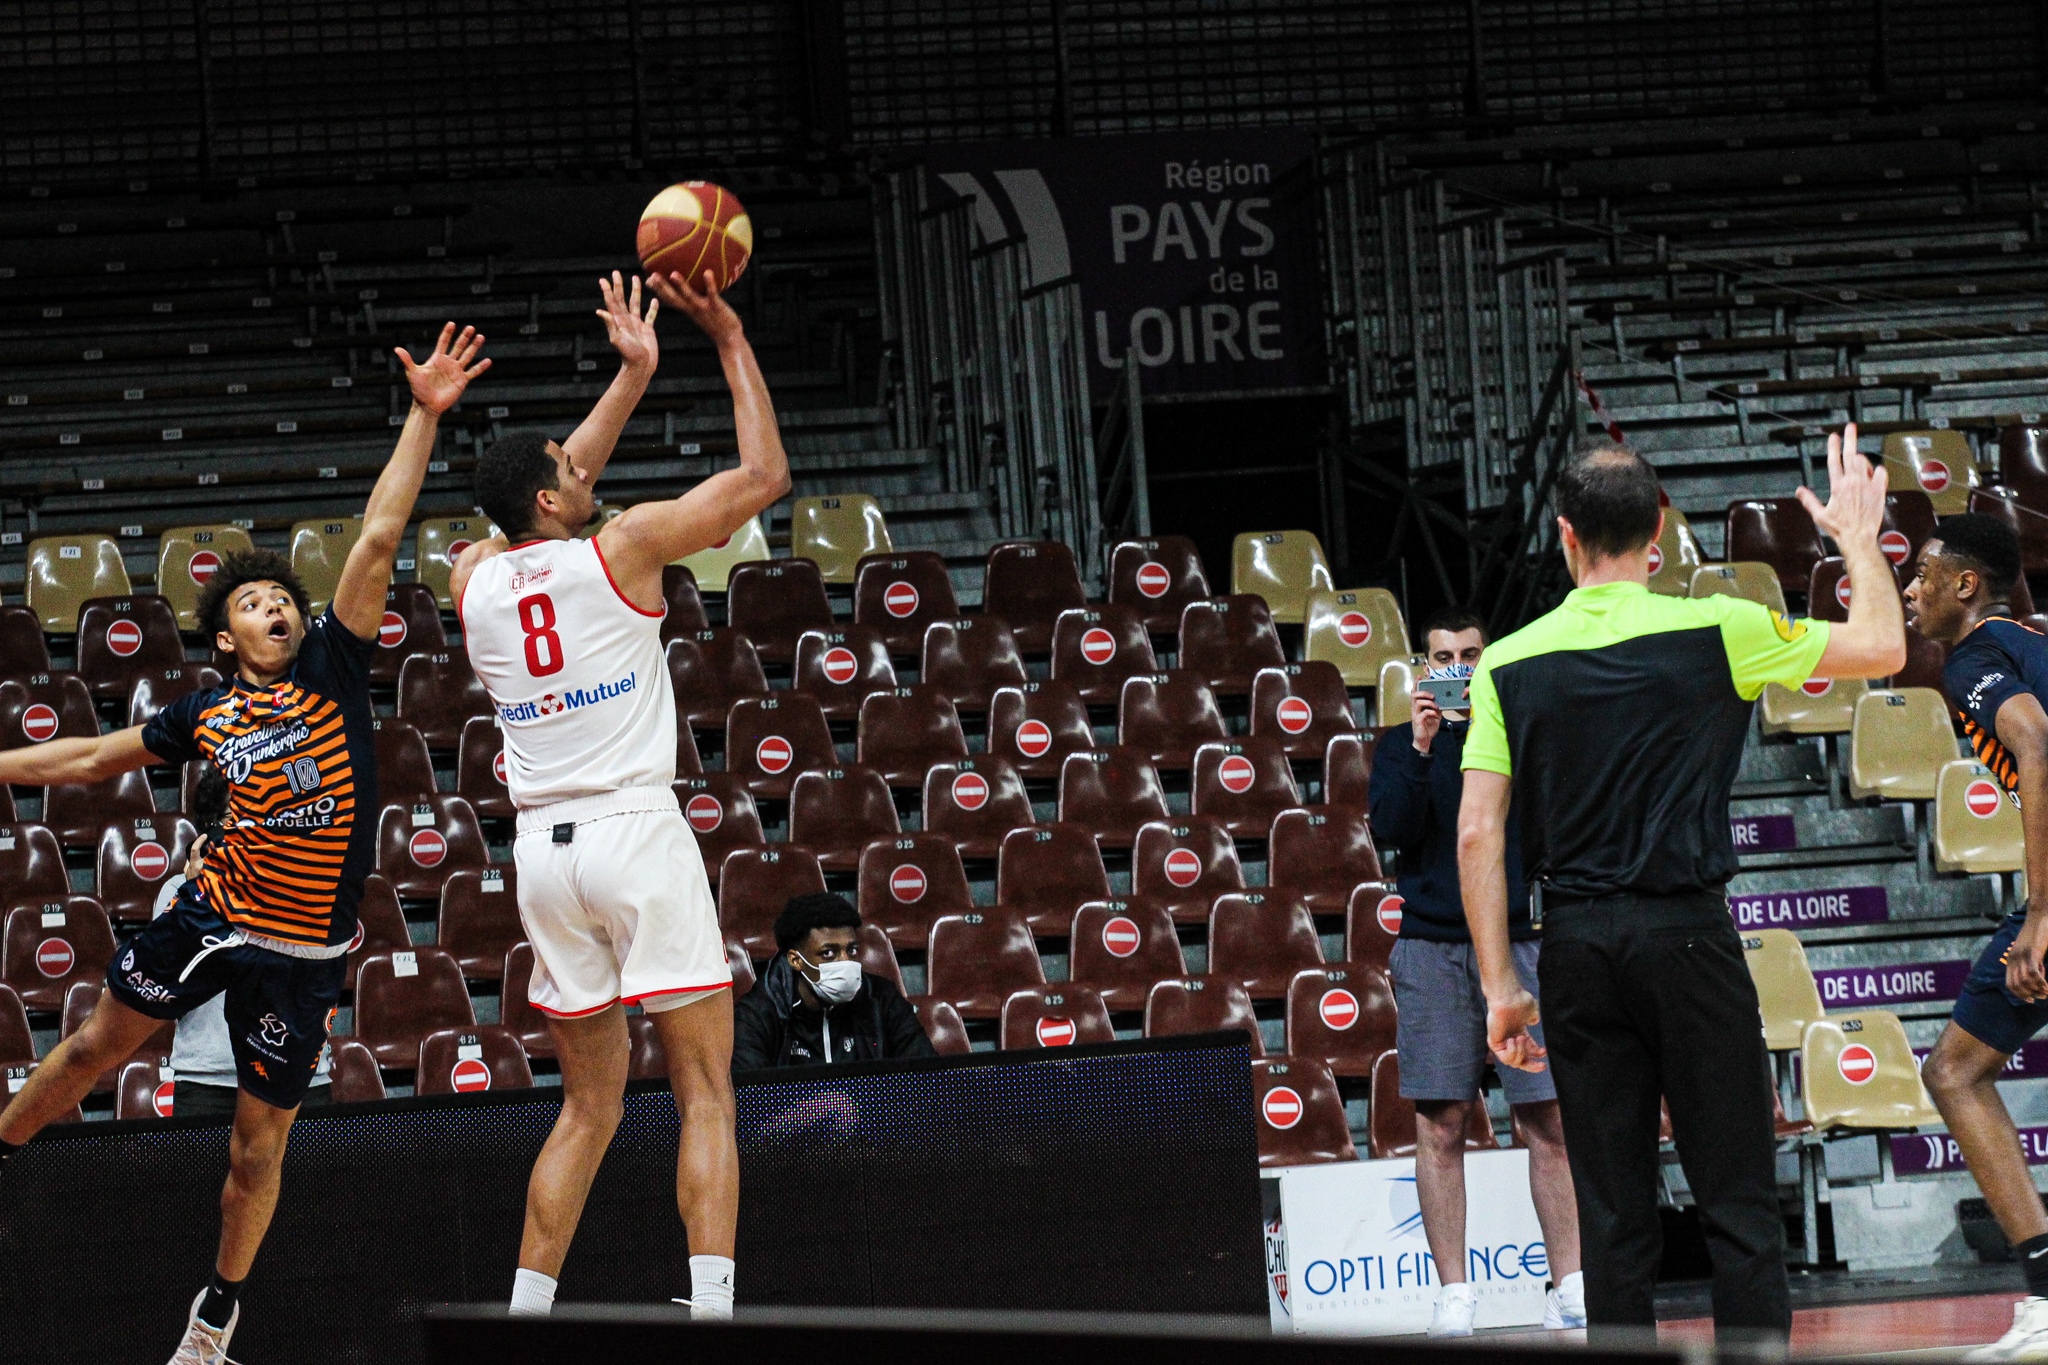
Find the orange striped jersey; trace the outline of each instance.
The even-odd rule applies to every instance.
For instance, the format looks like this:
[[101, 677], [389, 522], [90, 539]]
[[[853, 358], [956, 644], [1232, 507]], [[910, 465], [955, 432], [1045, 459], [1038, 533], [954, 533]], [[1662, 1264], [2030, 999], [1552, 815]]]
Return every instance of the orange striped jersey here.
[[1944, 689], [1963, 724], [1964, 732], [1977, 758], [2017, 803], [2018, 764], [1997, 736], [1996, 722], [1999, 709], [2014, 695], [2028, 691], [2048, 707], [2048, 638], [2010, 618], [1993, 616], [1980, 622], [1951, 649], [1943, 674]]
[[254, 933], [305, 946], [345, 945], [355, 936], [362, 884], [374, 865], [378, 814], [373, 713], [367, 671], [376, 644], [355, 637], [330, 610], [311, 623], [290, 670], [270, 687], [256, 687], [240, 677], [179, 699], [145, 725], [144, 747], [168, 764], [204, 759], [227, 781], [230, 796], [219, 848], [210, 849], [199, 879], [199, 894], [231, 923]]

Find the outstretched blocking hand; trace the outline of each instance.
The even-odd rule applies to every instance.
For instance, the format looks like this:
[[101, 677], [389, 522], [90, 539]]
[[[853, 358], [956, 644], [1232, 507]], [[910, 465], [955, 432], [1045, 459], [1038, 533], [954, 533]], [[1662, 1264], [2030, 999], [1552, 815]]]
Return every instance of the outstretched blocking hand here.
[[740, 340], [744, 334], [740, 318], [725, 301], [716, 286], [714, 274], [708, 269], [700, 276], [701, 284], [694, 284], [681, 272], [671, 272], [665, 276], [657, 272], [650, 274], [648, 283], [660, 300], [688, 316], [719, 346]]
[[1873, 464], [1857, 451], [1857, 427], [1850, 422], [1841, 433], [1831, 434], [1828, 440], [1829, 499], [1824, 505], [1810, 488], [1800, 487], [1796, 493], [1818, 528], [1835, 540], [1847, 555], [1849, 545], [1868, 543], [1874, 547], [1885, 517], [1888, 480], [1884, 466]]
[[444, 325], [433, 351], [424, 362], [416, 363], [406, 349], [397, 346], [393, 352], [405, 368], [414, 403], [438, 417], [458, 402], [469, 382], [491, 367], [491, 359], [475, 360], [486, 339], [472, 327], [464, 327], [458, 337], [452, 321]]
[[627, 367], [651, 372], [658, 363], [659, 349], [654, 323], [660, 304], [658, 299], [649, 301], [643, 317], [641, 310], [642, 281], [637, 275], [630, 281], [630, 290], [617, 270], [608, 278], [599, 280], [605, 306], [595, 312], [606, 328], [608, 339]]

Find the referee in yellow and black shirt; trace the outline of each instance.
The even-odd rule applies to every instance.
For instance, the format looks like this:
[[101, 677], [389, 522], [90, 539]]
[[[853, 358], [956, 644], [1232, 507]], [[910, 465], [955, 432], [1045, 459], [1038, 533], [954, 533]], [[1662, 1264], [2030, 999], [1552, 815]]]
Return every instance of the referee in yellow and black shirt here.
[[[1725, 895], [1736, 866], [1728, 807], [1755, 701], [1767, 683], [1890, 676], [1905, 663], [1903, 611], [1896, 590], [1856, 591], [1846, 624], [1791, 620], [1753, 602], [1725, 596], [1685, 600], [1648, 593], [1648, 554], [1662, 527], [1656, 473], [1632, 450], [1602, 442], [1579, 452], [1557, 477], [1559, 535], [1576, 588], [1557, 609], [1490, 647], [1472, 684], [1459, 836], [1461, 886], [1489, 1011], [1489, 1042], [1502, 1063], [1533, 1070], [1551, 1061], [1579, 1210], [1589, 1327], [1654, 1327], [1653, 1289], [1662, 1243], [1657, 1206], [1659, 1099], [1664, 1098], [1711, 1257], [1716, 1328], [1785, 1335], [1792, 1320], [1775, 1175], [1771, 1079], [1756, 996]], [[1891, 584], [1893, 571], [1876, 544], [1885, 508], [1885, 473], [1856, 453], [1854, 427], [1829, 442], [1830, 502], [1798, 491], [1818, 527], [1837, 541], [1853, 584]], [[1503, 853], [1510, 794], [1523, 838], [1522, 864], [1541, 893], [1540, 985], [1547, 1050], [1529, 1035], [1537, 1006], [1516, 975], [1510, 952]]]

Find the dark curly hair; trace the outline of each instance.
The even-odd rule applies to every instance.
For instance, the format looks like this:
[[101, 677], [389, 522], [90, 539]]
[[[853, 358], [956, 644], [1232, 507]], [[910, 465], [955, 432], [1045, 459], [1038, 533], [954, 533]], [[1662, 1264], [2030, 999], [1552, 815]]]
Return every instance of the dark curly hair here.
[[227, 630], [227, 605], [236, 591], [252, 582], [276, 582], [291, 595], [304, 621], [310, 625], [313, 616], [309, 595], [286, 556], [276, 551], [260, 548], [229, 553], [200, 592], [194, 613], [205, 631], [216, 634]]
[[477, 462], [474, 478], [477, 504], [509, 539], [516, 542], [530, 534], [536, 517], [535, 496], [542, 490], [558, 491], [557, 468], [547, 449], [551, 439], [546, 433], [534, 430], [516, 430], [503, 435], [484, 450]]

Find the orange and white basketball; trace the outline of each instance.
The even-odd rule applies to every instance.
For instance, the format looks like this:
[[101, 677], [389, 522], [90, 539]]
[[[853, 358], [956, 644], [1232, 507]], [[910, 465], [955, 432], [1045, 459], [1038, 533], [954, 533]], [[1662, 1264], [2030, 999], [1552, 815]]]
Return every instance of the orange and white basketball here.
[[698, 284], [708, 269], [719, 291], [727, 289], [741, 276], [750, 259], [753, 242], [752, 224], [740, 201], [728, 190], [706, 181], [687, 181], [667, 187], [653, 198], [641, 215], [637, 233], [637, 252], [647, 271], [665, 273], [679, 271]]

